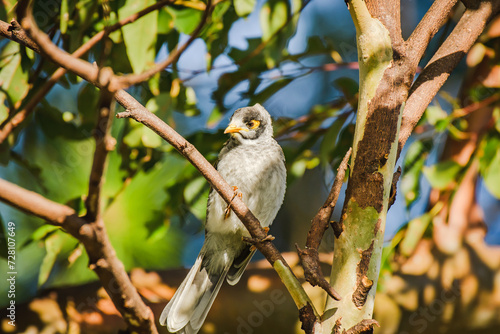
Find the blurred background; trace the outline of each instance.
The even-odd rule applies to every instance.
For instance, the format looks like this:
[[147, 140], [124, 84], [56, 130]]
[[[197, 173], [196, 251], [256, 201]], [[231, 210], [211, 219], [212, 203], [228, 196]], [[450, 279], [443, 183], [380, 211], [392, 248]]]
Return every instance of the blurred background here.
[[[304, 245], [309, 223], [329, 193], [339, 162], [352, 143], [358, 90], [358, 69], [354, 26], [344, 1], [312, 0], [223, 0], [214, 2], [214, 9], [200, 35], [181, 56], [178, 62], [147, 82], [127, 91], [193, 143], [208, 160], [213, 162], [227, 137], [222, 133], [234, 109], [261, 102], [274, 118], [275, 135], [286, 155], [288, 175], [286, 200], [270, 232], [299, 277], [304, 278], [293, 245]], [[500, 29], [500, 17], [496, 17], [426, 111], [397, 164], [404, 170], [398, 185], [397, 200], [388, 213], [383, 264], [374, 313], [381, 326], [377, 333], [496, 333], [500, 332]], [[129, 119], [114, 119], [111, 132], [117, 142], [115, 150], [110, 153], [103, 191], [104, 218], [112, 244], [143, 297], [158, 316], [198, 253], [203, 242], [208, 183], [187, 161], [151, 130]], [[10, 221], [16, 223], [18, 332], [35, 333], [115, 333], [125, 325], [88, 265], [84, 247], [63, 231], [0, 202], [0, 257], [0, 272], [7, 272], [5, 232]], [[0, 177], [85, 213], [84, 201], [94, 149], [92, 133], [97, 117], [98, 90], [70, 73], [59, 81], [29, 115], [0, 143]], [[238, 286], [223, 286], [201, 333], [300, 333], [295, 306], [267, 262], [257, 255]], [[203, 1], [178, 1], [110, 34], [113, 45], [108, 58], [103, 61], [118, 73], [138, 73], [167, 57], [178, 43], [185, 43], [199, 22], [207, 3]], [[127, 0], [103, 1], [52, 0], [35, 2], [34, 16], [41, 28], [70, 53], [99, 31], [155, 2]], [[0, 39], [0, 122], [4, 128], [11, 114], [23, 109], [56, 69], [54, 65], [9, 39]], [[403, 36], [407, 38], [430, 6], [431, 0], [401, 1]], [[446, 23], [433, 40], [421, 64], [422, 68], [455, 26], [464, 8], [457, 4]], [[334, 234], [328, 230], [323, 242], [321, 259], [328, 274], [332, 258]], [[0, 19], [7, 22], [15, 16], [16, 1], [0, 1]], [[320, 289], [304, 284], [320, 310], [326, 298]], [[0, 284], [2, 313], [7, 305], [8, 281], [1, 279]], [[102, 47], [99, 43], [83, 59], [101, 62]], [[2, 331], [12, 331], [2, 314]], [[341, 205], [335, 209], [333, 220], [340, 217]]]

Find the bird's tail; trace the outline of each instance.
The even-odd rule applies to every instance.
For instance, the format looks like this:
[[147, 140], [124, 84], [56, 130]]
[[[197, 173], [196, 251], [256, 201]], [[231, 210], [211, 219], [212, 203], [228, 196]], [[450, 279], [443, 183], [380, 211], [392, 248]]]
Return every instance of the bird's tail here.
[[172, 298], [163, 311], [160, 317], [160, 324], [167, 327], [168, 331], [172, 333], [192, 334], [196, 334], [201, 327], [229, 270], [230, 264], [225, 267], [219, 274], [212, 274], [208, 273], [203, 263], [204, 254], [200, 253], [195, 263], [186, 277]]

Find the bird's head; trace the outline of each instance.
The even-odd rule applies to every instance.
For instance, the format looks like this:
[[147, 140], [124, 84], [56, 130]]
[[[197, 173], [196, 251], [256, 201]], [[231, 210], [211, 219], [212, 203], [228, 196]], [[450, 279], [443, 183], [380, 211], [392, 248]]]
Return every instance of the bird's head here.
[[259, 104], [255, 104], [255, 105], [238, 109], [235, 111], [230, 120], [229, 126], [224, 131], [225, 134], [230, 133], [232, 137], [242, 143], [251, 143], [273, 137], [272, 119], [264, 107]]

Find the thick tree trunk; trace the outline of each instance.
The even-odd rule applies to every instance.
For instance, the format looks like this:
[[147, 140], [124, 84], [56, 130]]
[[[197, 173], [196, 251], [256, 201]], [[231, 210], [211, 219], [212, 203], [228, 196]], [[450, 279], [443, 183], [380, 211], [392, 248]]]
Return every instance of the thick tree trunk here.
[[[399, 74], [401, 70], [393, 60], [393, 48], [389, 31], [380, 20], [372, 17], [364, 1], [349, 1], [349, 9], [356, 27], [360, 76], [359, 100], [349, 182], [341, 221], [337, 223], [331, 284], [336, 291], [342, 296], [342, 300], [336, 301], [330, 298], [327, 301], [323, 332], [347, 330], [372, 318], [375, 294], [380, 267], [386, 218], [391, 190], [398, 145], [399, 127], [401, 123], [402, 104], [407, 95], [409, 84], [403, 86]], [[368, 330], [363, 327], [358, 332]]]

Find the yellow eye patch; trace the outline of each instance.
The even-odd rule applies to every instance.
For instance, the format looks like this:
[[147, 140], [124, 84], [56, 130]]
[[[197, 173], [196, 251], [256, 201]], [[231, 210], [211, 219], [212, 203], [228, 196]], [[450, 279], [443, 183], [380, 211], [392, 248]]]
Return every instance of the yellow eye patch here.
[[255, 129], [260, 125], [260, 121], [256, 120], [252, 120], [248, 122], [247, 125], [249, 128], [250, 129]]

